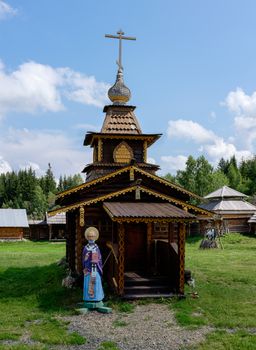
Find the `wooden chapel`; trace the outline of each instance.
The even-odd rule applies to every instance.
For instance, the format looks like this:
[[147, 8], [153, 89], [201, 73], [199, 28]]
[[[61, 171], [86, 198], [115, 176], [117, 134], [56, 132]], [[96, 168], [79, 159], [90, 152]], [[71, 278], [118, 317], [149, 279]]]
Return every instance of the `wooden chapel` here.
[[[134, 112], [136, 107], [127, 104], [131, 96], [130, 90], [124, 84], [121, 58], [119, 55], [118, 70], [115, 84], [108, 90], [108, 95], [112, 103], [104, 107], [105, 118], [100, 132], [88, 132], [85, 136], [84, 145], [93, 148], [93, 162], [85, 167], [83, 171], [86, 175], [86, 182], [78, 186], [57, 194], [57, 203], [60, 207], [49, 214], [54, 215], [61, 212], [66, 212], [67, 226], [66, 254], [69, 267], [73, 274], [82, 275], [82, 250], [85, 243], [84, 232], [86, 228], [92, 226], [97, 227], [101, 235], [97, 243], [102, 251], [104, 267], [103, 271], [104, 279], [112, 290], [120, 296], [128, 298], [166, 296], [170, 296], [174, 294], [184, 295], [185, 235], [189, 223], [196, 220], [196, 215], [211, 216], [210, 212], [190, 204], [190, 199], [199, 197], [185, 189], [156, 175], [159, 166], [147, 163], [147, 149], [162, 135], [158, 134], [143, 134]], [[119, 43], [124, 38], [122, 32], [118, 32]]]

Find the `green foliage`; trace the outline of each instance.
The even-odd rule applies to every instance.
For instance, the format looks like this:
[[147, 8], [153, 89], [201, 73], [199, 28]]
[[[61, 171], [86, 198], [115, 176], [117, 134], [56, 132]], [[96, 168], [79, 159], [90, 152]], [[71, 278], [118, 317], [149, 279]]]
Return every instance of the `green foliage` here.
[[26, 208], [29, 218], [38, 219], [43, 219], [46, 211], [52, 209], [55, 205], [55, 197], [57, 190], [64, 190], [84, 182], [79, 174], [62, 178], [60, 176], [60, 184], [57, 189], [51, 166], [49, 163], [48, 168], [44, 176], [38, 178], [35, 173], [31, 168], [18, 171], [20, 172], [11, 172], [0, 175], [0, 208]]
[[59, 184], [57, 189], [58, 191], [59, 192], [64, 191], [68, 189], [79, 185], [83, 183], [83, 180], [80, 174], [76, 174], [73, 176], [67, 176], [69, 177], [63, 176], [65, 177], [60, 176], [59, 180]]
[[176, 176], [169, 174], [165, 175], [164, 177], [171, 182], [179, 184], [188, 190], [202, 197], [211, 192], [225, 185], [229, 186], [234, 189], [246, 194], [253, 198], [256, 193], [256, 156], [251, 159], [243, 160], [239, 165], [234, 155], [228, 161], [221, 158], [216, 169], [214, 169], [210, 163], [206, 160], [204, 156], [201, 156], [195, 159], [190, 155], [187, 160], [185, 170], [178, 170]]
[[219, 170], [214, 170], [210, 163], [206, 159], [203, 155], [195, 160], [192, 156], [189, 156], [186, 165], [186, 169], [182, 171], [178, 171], [176, 176], [175, 181], [188, 190], [202, 197], [218, 188], [228, 184], [229, 180], [225, 174]]

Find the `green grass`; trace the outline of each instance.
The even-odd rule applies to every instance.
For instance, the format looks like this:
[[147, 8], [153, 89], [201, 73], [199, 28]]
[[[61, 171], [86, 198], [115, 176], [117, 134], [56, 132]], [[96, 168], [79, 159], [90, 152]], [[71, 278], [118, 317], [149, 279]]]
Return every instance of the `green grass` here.
[[[192, 298], [190, 287], [186, 287], [187, 299], [153, 300], [144, 300], [136, 302], [126, 302], [113, 298], [107, 303], [116, 310], [123, 313], [129, 313], [133, 311], [137, 304], [149, 304], [155, 302], [164, 302], [175, 312], [177, 321], [182, 327], [195, 328], [205, 325], [213, 327], [213, 331], [209, 334], [204, 342], [190, 349], [207, 350], [213, 349], [220, 350], [249, 350], [256, 349], [256, 270], [255, 266], [256, 258], [256, 238], [237, 234], [231, 234], [221, 239], [225, 249], [199, 250], [200, 238], [189, 239], [186, 246], [186, 268], [191, 270], [196, 282], [196, 289], [199, 298]], [[68, 332], [66, 323], [60, 322], [58, 316], [74, 313], [75, 304], [81, 300], [81, 289], [68, 290], [61, 287], [61, 281], [65, 273], [63, 268], [57, 266], [56, 262], [65, 255], [65, 243], [54, 244], [47, 242], [18, 242], [16, 243], [0, 243], [0, 350], [41, 350], [54, 349], [54, 346], [83, 344], [86, 340], [78, 334]], [[29, 334], [31, 340], [35, 341], [36, 345], [24, 345], [19, 343], [20, 336], [25, 333]], [[104, 342], [100, 345], [99, 350], [118, 350], [117, 344], [110, 342]], [[124, 327], [128, 324], [121, 320], [117, 320], [113, 322], [113, 327]], [[2, 342], [9, 340], [8, 345]]]
[[[256, 319], [255, 315], [256, 309], [256, 270], [255, 266], [256, 258], [256, 237], [249, 237], [237, 234], [230, 234], [222, 239], [224, 250], [220, 249], [198, 250], [200, 241], [192, 240], [187, 244], [186, 255], [186, 268], [191, 269], [196, 281], [196, 289], [199, 296], [196, 300], [189, 296], [185, 300], [175, 301], [171, 304], [177, 311], [176, 316], [180, 324], [189, 326], [194, 325], [208, 324], [217, 327], [232, 328], [236, 327], [245, 328], [251, 328], [256, 327]], [[187, 292], [191, 292], [191, 288], [187, 288]]]
[[79, 299], [80, 290], [69, 290], [61, 287], [61, 281], [66, 272], [62, 268], [57, 266], [56, 262], [65, 255], [65, 244], [44, 242], [13, 242], [9, 243], [0, 243], [0, 340], [18, 340], [25, 331], [29, 333], [32, 339], [49, 344], [80, 344], [85, 341], [76, 333], [71, 334], [67, 332], [67, 326], [56, 321], [55, 317], [59, 315], [64, 315], [72, 312], [74, 305]]
[[191, 269], [196, 285], [195, 289], [198, 293], [199, 298], [192, 298], [190, 287], [186, 287], [187, 298], [182, 300], [175, 300], [169, 301], [171, 308], [175, 310], [177, 319], [180, 325], [192, 328], [204, 325], [208, 325], [213, 327], [217, 330], [209, 334], [205, 342], [192, 349], [206, 350], [210, 349], [223, 350], [237, 349], [242, 350], [256, 349], [256, 335], [249, 333], [251, 329], [256, 329], [256, 269], [255, 265], [256, 259], [256, 236], [252, 237], [239, 234], [230, 234], [222, 238], [224, 249], [199, 250], [199, 246], [200, 242], [197, 238], [188, 240], [186, 248], [186, 268]]
[[199, 350], [230, 350], [255, 350], [256, 340], [256, 335], [250, 334], [243, 331], [239, 331], [232, 334], [228, 333], [224, 331], [218, 331], [213, 333], [212, 333], [207, 336], [207, 341], [203, 344], [199, 345], [199, 347], [193, 348]]
[[113, 326], [116, 328], [120, 327], [124, 327], [128, 325], [128, 323], [122, 320], [116, 320], [114, 321], [113, 322]]
[[99, 348], [97, 349], [100, 350], [120, 350], [119, 346], [118, 348], [116, 344], [116, 343], [109, 341], [105, 341], [107, 342], [102, 342]]

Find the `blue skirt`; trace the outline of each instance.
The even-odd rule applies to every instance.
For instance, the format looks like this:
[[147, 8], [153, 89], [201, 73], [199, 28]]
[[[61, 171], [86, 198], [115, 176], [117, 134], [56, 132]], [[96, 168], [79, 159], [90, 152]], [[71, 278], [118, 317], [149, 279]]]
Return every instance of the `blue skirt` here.
[[96, 277], [94, 287], [94, 296], [91, 296], [89, 293], [89, 287], [91, 276], [90, 274], [85, 275], [84, 278], [83, 298], [84, 301], [96, 301], [94, 302], [102, 301], [104, 297], [104, 294], [102, 286], [101, 278], [98, 272], [96, 272]]

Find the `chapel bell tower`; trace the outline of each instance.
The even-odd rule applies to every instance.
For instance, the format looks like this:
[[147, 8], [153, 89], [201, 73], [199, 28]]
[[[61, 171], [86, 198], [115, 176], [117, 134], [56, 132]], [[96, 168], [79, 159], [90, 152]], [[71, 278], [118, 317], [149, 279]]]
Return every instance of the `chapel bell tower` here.
[[131, 97], [131, 91], [124, 83], [123, 75], [122, 56], [122, 40], [136, 40], [136, 38], [124, 36], [124, 34], [121, 30], [115, 35], [105, 35], [105, 37], [119, 39], [119, 57], [117, 62], [118, 68], [115, 84], [108, 90], [108, 96], [112, 104], [104, 107], [103, 111], [106, 115], [100, 133], [88, 132], [85, 137], [84, 146], [90, 145], [93, 149], [93, 162], [85, 167], [83, 171], [86, 173], [86, 181], [89, 181], [119, 169], [132, 163], [136, 163], [138, 166], [151, 173], [155, 173], [160, 167], [156, 165], [147, 163], [147, 150], [162, 134], [143, 134], [134, 112], [136, 107], [128, 104]]

